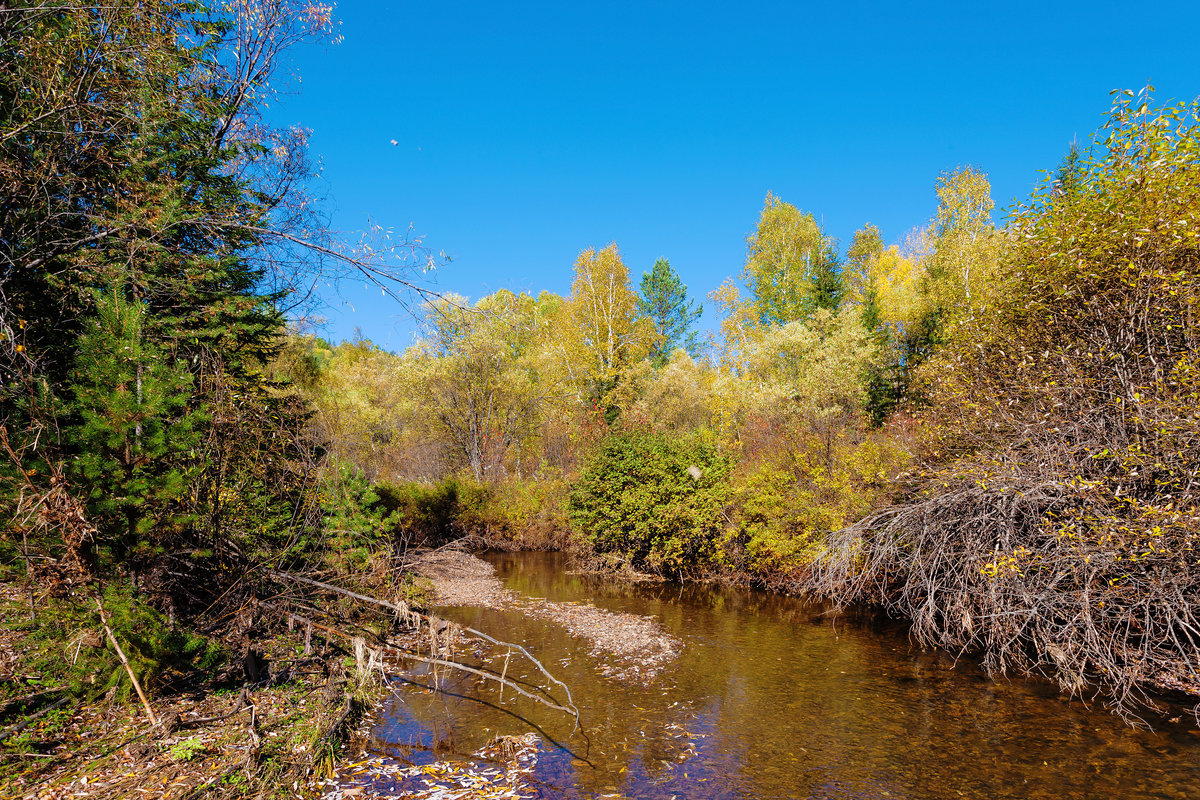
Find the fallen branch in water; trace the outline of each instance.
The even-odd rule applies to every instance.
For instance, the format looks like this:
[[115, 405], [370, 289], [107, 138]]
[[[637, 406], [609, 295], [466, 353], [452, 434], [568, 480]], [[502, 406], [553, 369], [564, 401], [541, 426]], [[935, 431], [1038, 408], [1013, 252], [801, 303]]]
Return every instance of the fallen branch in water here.
[[[452, 660], [423, 656], [410, 650], [385, 642], [378, 642], [379, 649], [390, 651], [401, 657], [437, 666], [443, 666], [482, 677], [512, 689], [519, 694], [550, 708], [571, 715], [575, 720], [577, 728], [579, 724], [579, 710], [572, 704], [565, 706], [543, 696], [527, 690], [515, 682], [488, 670], [472, 667]], [[260, 601], [261, 606], [279, 613], [288, 614], [300, 622], [324, 633], [342, 637], [351, 641], [361, 641], [361, 637], [312, 620], [265, 601]]]
[[[911, 623], [913, 637], [924, 646], [939, 646], [953, 653], [978, 652], [988, 673], [1040, 675], [1056, 681], [1062, 691], [1076, 696], [1094, 692], [1133, 725], [1150, 725], [1140, 714], [1171, 709], [1155, 692], [1167, 689], [1200, 697], [1200, 572], [1192, 552], [1200, 518], [1194, 506], [1164, 507], [1119, 496], [1099, 479], [1030, 475], [1026, 459], [1009, 464], [1002, 480], [998, 469], [985, 487], [965, 480], [904, 506], [888, 508], [831, 534], [800, 588], [843, 609], [858, 603], [876, 604]], [[1190, 712], [1200, 721], [1200, 705], [1190, 700]], [[1149, 510], [1130, 516], [1125, 506]], [[1093, 456], [1073, 454], [1077, 464]]]
[[[549, 672], [543, 664], [522, 645], [500, 640], [474, 628], [443, 620], [414, 611], [405, 604], [397, 604], [362, 594], [334, 585], [292, 574], [278, 571], [270, 571], [269, 574], [273, 577], [309, 585], [394, 611], [405, 619], [424, 621], [435, 632], [439, 623], [446, 623], [455, 627], [463, 632], [484, 640], [498, 647], [508, 648], [521, 653], [550, 681], [561, 688], [566, 694], [568, 708], [555, 707], [573, 714], [578, 725], [579, 713], [568, 686]], [[298, 619], [304, 619], [293, 614]]]

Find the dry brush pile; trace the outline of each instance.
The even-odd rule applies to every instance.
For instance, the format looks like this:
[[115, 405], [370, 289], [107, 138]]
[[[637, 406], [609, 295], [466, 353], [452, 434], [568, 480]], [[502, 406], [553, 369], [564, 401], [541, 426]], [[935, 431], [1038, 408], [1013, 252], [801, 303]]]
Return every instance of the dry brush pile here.
[[1129, 718], [1155, 703], [1146, 689], [1174, 689], [1200, 695], [1200, 495], [1200, 155], [1200, 107], [1193, 103], [1152, 110], [1147, 94], [1119, 94], [1109, 121], [1087, 159], [1069, 160], [1056, 180], [1015, 214], [996, 294], [950, 325], [950, 343], [940, 360], [926, 365], [937, 423], [931, 426], [931, 467], [916, 477], [911, 499], [835, 534], [809, 580], [808, 589], [841, 602], [877, 602], [910, 619], [921, 643], [982, 653], [989, 670], [1046, 674], [1074, 694], [1091, 686]]

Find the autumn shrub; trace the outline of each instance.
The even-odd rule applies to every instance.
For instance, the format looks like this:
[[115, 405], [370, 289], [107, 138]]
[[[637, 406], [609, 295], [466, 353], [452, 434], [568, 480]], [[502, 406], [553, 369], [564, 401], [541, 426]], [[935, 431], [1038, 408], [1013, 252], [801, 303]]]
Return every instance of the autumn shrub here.
[[415, 481], [403, 482], [384, 482], [374, 487], [381, 504], [392, 516], [391, 533], [398, 547], [402, 550], [412, 546], [438, 545], [463, 535], [459, 521], [461, 513], [460, 482], [452, 477], [433, 483]]
[[724, 541], [723, 563], [759, 585], [787, 588], [824, 549], [830, 534], [886, 502], [893, 478], [908, 463], [908, 450], [886, 432], [863, 432], [867, 420], [863, 419], [859, 431], [848, 425], [832, 443], [808, 434], [789, 438], [778, 432], [779, 446], [772, 450], [759, 450], [755, 457], [744, 459], [730, 477], [728, 516], [729, 526]]
[[723, 561], [729, 566], [759, 576], [784, 570], [803, 560], [802, 554], [810, 549], [814, 541], [813, 532], [803, 517], [806, 510], [796, 496], [796, 481], [791, 473], [771, 463], [762, 463], [738, 472], [731, 485], [730, 529], [724, 543]]
[[551, 474], [539, 474], [526, 478], [512, 477], [493, 482], [477, 481], [467, 475], [452, 476], [435, 483], [417, 482], [383, 483], [375, 487], [382, 506], [390, 511], [389, 527], [399, 547], [434, 546], [465, 536], [474, 536], [484, 544], [504, 548], [542, 549], [570, 547], [570, 526], [566, 514], [568, 485], [556, 471]]
[[1148, 95], [1119, 94], [1108, 122], [1089, 151], [1074, 160], [1013, 215], [1007, 268], [986, 296], [975, 295], [973, 311], [951, 324], [945, 349], [922, 369], [931, 402], [929, 454], [911, 502], [883, 511], [839, 533], [814, 573], [813, 589], [845, 602], [872, 600], [912, 619], [919, 640], [953, 649], [978, 648], [990, 669], [1044, 673], [1074, 692], [1091, 683], [1107, 691], [1119, 709], [1132, 713], [1148, 685], [1200, 692], [1198, 537], [1200, 533], [1200, 376], [1195, 355], [1200, 349], [1200, 102], [1155, 109]]
[[672, 575], [698, 574], [714, 567], [725, 523], [724, 509], [728, 498], [728, 478], [731, 462], [709, 435], [668, 436], [651, 432], [629, 431], [612, 435], [600, 445], [573, 486], [569, 506], [571, 525], [600, 553], [617, 553], [637, 566]]
[[568, 484], [554, 471], [524, 479], [510, 478], [492, 483], [481, 483], [464, 480], [459, 483], [464, 487], [459, 523], [463, 530], [474, 533], [495, 546], [533, 549], [569, 547], [571, 530], [567, 514]]

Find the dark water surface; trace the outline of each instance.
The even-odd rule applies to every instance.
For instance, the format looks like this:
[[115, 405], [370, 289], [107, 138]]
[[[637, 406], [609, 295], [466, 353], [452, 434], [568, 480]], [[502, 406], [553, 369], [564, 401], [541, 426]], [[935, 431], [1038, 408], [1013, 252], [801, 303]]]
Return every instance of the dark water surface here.
[[[717, 588], [614, 584], [565, 573], [561, 555], [540, 553], [490, 555], [505, 585], [522, 594], [559, 601], [589, 601], [602, 608], [653, 616], [685, 643], [678, 660], [646, 687], [599, 676], [587, 644], [554, 623], [511, 612], [465, 608], [444, 610], [444, 615], [528, 647], [571, 689], [582, 714], [583, 732], [572, 733], [572, 721], [551, 710], [453, 674], [438, 675], [440, 685], [463, 698], [409, 688], [386, 705], [374, 734], [377, 749], [417, 762], [475, 750], [496, 735], [538, 731], [549, 740], [535, 772], [541, 797], [735, 798], [1200, 798], [1200, 735], [1183, 725], [1159, 724], [1156, 732], [1137, 731], [1105, 712], [1062, 699], [1052, 688], [1019, 680], [995, 683], [973, 663], [915, 649], [896, 625], [831, 620], [810, 604], [777, 595]], [[412, 680], [429, 683], [434, 675], [414, 672]], [[509, 673], [532, 677], [513, 660]]]

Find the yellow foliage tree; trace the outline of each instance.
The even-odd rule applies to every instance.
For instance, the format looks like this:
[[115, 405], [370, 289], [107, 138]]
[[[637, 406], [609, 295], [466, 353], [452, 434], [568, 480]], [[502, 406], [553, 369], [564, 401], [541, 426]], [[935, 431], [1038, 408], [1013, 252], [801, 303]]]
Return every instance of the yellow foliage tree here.
[[631, 286], [629, 273], [615, 244], [611, 244], [601, 250], [587, 249], [576, 260], [571, 295], [563, 305], [548, 349], [557, 357], [558, 366], [573, 388], [578, 400], [589, 400], [605, 410], [610, 419], [619, 410], [614, 393], [633, 366], [647, 356], [657, 337], [650, 322], [638, 315], [637, 294]]
[[439, 300], [430, 305], [429, 318], [432, 333], [423, 345], [425, 391], [435, 423], [445, 437], [451, 453], [467, 467], [476, 480], [499, 478], [512, 467], [519, 473], [540, 420], [543, 389], [540, 382], [535, 344], [542, 322], [538, 304], [531, 296], [504, 290], [483, 298], [470, 307], [457, 298]]
[[840, 299], [841, 290], [836, 243], [823, 232], [813, 215], [768, 193], [756, 231], [747, 239], [747, 260], [741, 275], [752, 295], [751, 306], [753, 318], [765, 325], [778, 324], [806, 318], [818, 308], [835, 309]]

